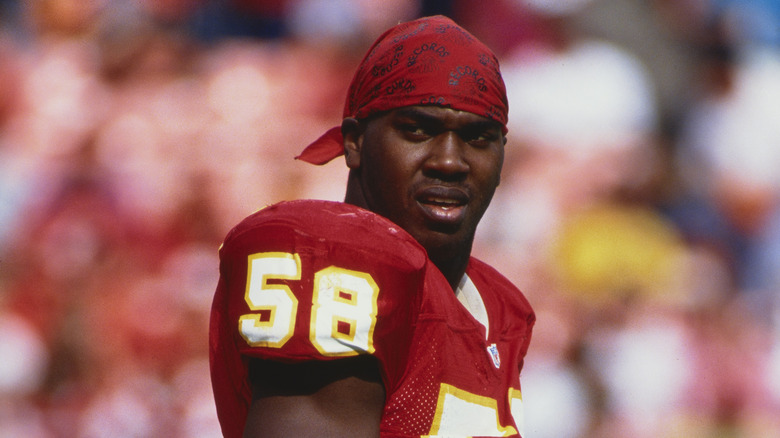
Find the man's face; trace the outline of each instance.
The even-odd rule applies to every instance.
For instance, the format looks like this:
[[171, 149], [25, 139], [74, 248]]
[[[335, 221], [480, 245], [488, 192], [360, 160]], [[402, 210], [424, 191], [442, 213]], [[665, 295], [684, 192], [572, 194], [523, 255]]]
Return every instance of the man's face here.
[[470, 248], [477, 225], [485, 211], [499, 183], [504, 154], [505, 138], [499, 123], [471, 113], [433, 106], [411, 106], [393, 110], [364, 122], [364, 129], [355, 141], [360, 152], [347, 152], [347, 164], [357, 175], [359, 185], [367, 208], [391, 220], [406, 230], [430, 252]]

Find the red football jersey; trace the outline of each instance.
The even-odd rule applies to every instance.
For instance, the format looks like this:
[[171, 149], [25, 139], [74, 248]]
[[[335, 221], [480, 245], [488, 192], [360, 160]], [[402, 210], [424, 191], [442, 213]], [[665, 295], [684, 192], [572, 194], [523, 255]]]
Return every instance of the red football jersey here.
[[212, 309], [210, 333], [211, 374], [218, 415], [225, 437], [240, 437], [252, 397], [248, 377], [248, 363], [250, 356], [289, 362], [309, 360], [331, 360], [361, 354], [373, 354], [378, 360], [387, 396], [380, 428], [383, 436], [459, 435], [464, 436], [510, 436], [518, 433], [520, 398], [519, 372], [529, 343], [534, 313], [521, 293], [491, 268], [472, 258], [466, 275], [485, 306], [489, 330], [474, 318], [460, 302], [442, 274], [427, 257], [424, 249], [407, 233], [383, 217], [348, 204], [323, 201], [291, 201], [268, 207], [244, 220], [229, 233], [220, 251], [220, 278]]
[[459, 301], [439, 271], [434, 269], [436, 275], [427, 275], [420, 308], [416, 312], [412, 348], [408, 355], [407, 372], [397, 391], [389, 397], [385, 408], [382, 426], [383, 436], [520, 436], [523, 425], [520, 373], [529, 344], [535, 317], [530, 305], [518, 289], [492, 268], [472, 257], [467, 270], [465, 279], [484, 305], [487, 327], [473, 316]]

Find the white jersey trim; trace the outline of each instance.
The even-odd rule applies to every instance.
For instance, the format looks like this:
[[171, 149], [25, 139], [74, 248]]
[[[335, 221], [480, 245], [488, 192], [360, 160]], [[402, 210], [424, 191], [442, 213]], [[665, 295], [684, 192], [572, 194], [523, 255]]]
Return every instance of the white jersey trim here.
[[465, 273], [455, 291], [456, 296], [459, 301], [469, 312], [475, 319], [485, 327], [485, 335], [487, 340], [489, 332], [489, 323], [487, 311], [484, 303], [478, 290], [470, 278]]

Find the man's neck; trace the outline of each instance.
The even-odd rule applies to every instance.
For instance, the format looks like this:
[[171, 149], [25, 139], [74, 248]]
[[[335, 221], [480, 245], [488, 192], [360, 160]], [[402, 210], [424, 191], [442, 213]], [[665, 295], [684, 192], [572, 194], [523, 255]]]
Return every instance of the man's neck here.
[[466, 271], [470, 257], [470, 252], [465, 252], [455, 253], [441, 250], [439, 254], [429, 252], [429, 257], [446, 278], [453, 290], [456, 290], [462, 279]]

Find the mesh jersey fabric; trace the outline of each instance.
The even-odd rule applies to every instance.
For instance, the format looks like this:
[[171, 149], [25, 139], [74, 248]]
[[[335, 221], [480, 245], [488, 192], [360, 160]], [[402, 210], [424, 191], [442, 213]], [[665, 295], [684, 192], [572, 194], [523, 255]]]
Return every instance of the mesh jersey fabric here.
[[426, 275], [426, 284], [417, 314], [413, 339], [404, 381], [385, 407], [383, 436], [403, 437], [420, 436], [521, 436], [523, 425], [520, 374], [529, 345], [536, 316], [523, 294], [503, 276], [491, 267], [475, 258], [471, 258], [466, 274], [474, 283], [485, 305], [490, 322], [488, 332], [459, 302], [449, 286], [443, 287], [436, 275]]

